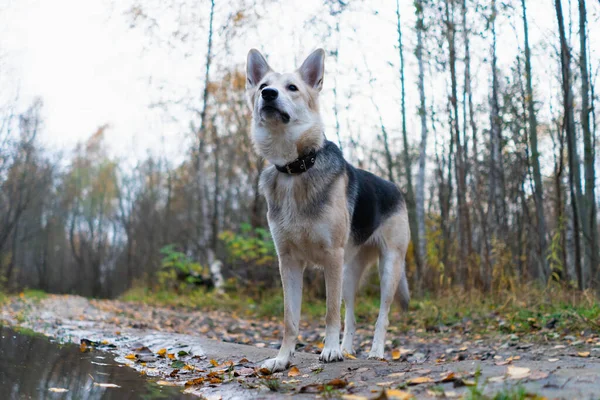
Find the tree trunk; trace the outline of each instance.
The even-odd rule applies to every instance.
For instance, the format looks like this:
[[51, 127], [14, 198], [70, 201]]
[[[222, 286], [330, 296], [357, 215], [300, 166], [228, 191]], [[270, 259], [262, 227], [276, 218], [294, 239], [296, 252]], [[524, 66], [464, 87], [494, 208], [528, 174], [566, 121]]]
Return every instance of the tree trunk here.
[[419, 148], [419, 165], [416, 188], [416, 216], [417, 222], [418, 248], [419, 256], [422, 262], [422, 272], [424, 275], [426, 268], [426, 241], [425, 218], [425, 173], [427, 137], [428, 133], [427, 128], [426, 102], [424, 86], [423, 38], [424, 20], [423, 9], [424, 5], [422, 0], [416, 0], [415, 4], [417, 20], [416, 24], [417, 40], [416, 55], [418, 62], [418, 87], [420, 100], [419, 113], [421, 120], [421, 140]]
[[539, 252], [539, 278], [545, 281], [548, 277], [547, 246], [547, 234], [544, 207], [543, 198], [543, 188], [540, 169], [537, 132], [537, 116], [536, 116], [534, 95], [532, 85], [532, 79], [531, 56], [529, 42], [528, 24], [526, 10], [526, 4], [525, 0], [521, 0], [522, 6], [522, 13], [524, 32], [525, 71], [526, 79], [526, 98], [529, 128], [529, 140], [531, 151], [530, 150], [534, 185], [534, 197], [536, 209], [537, 221], [537, 228]]
[[565, 31], [561, 0], [555, 0], [555, 7], [556, 11], [560, 37], [562, 82], [564, 115], [564, 121], [563, 128], [566, 133], [569, 168], [569, 187], [573, 217], [574, 251], [574, 259], [575, 271], [577, 276], [578, 286], [581, 290], [585, 288], [584, 275], [581, 262], [582, 244], [580, 238], [581, 216], [581, 182], [579, 162], [576, 139], [573, 104], [573, 94], [571, 84], [571, 72], [570, 68], [571, 60], [570, 48], [567, 42]]
[[451, 84], [451, 95], [450, 99], [451, 107], [451, 135], [454, 135], [454, 140], [456, 144], [455, 163], [454, 162], [457, 185], [456, 195], [458, 208], [457, 229], [458, 236], [459, 254], [457, 269], [459, 284], [466, 285], [468, 278], [468, 258], [471, 252], [471, 244], [469, 215], [469, 211], [466, 206], [466, 175], [464, 153], [460, 134], [458, 104], [458, 96], [456, 66], [455, 25], [454, 18], [454, 10], [447, 0], [445, 5], [446, 23], [446, 38], [448, 43], [449, 53], [449, 64]]
[[492, 229], [492, 233], [495, 239], [504, 240], [506, 237], [506, 231], [505, 227], [507, 222], [504, 204], [504, 178], [502, 154], [502, 130], [500, 114], [499, 97], [499, 89], [497, 65], [497, 54], [496, 19], [497, 15], [496, 4], [495, 0], [492, 3], [491, 27], [492, 35], [492, 63], [491, 67], [492, 77], [491, 109], [490, 118], [490, 169], [488, 211], [488, 224]]
[[583, 134], [584, 150], [584, 166], [585, 194], [583, 200], [582, 214], [584, 247], [585, 251], [584, 257], [585, 271], [589, 274], [586, 281], [590, 281], [590, 277], [595, 281], [598, 268], [599, 258], [596, 203], [595, 192], [595, 182], [594, 147], [592, 141], [592, 136], [590, 126], [590, 114], [591, 110], [589, 97], [590, 89], [587, 55], [587, 48], [586, 9], [585, 0], [578, 0], [579, 4], [579, 20], [580, 54], [581, 92], [582, 102], [581, 107], [581, 122]]
[[407, 182], [407, 205], [409, 220], [409, 224], [411, 232], [411, 238], [413, 242], [413, 254], [416, 264], [416, 274], [415, 279], [418, 293], [420, 292], [422, 285], [423, 255], [419, 251], [419, 241], [415, 197], [412, 179], [412, 161], [409, 152], [407, 133], [405, 95], [405, 84], [403, 44], [402, 40], [401, 21], [399, 0], [396, 3], [398, 43], [398, 48], [400, 63], [401, 102], [402, 128], [404, 169]]

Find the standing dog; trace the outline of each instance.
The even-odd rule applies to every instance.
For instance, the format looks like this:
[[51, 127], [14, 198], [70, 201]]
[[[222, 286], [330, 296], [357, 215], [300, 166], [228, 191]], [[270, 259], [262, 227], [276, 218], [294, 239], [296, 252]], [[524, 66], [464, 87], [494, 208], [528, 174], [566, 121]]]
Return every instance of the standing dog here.
[[[277, 251], [284, 294], [284, 334], [282, 344], [277, 357], [266, 361], [261, 367], [280, 372], [288, 367], [295, 348], [299, 327], [304, 269], [309, 265], [323, 268], [326, 286], [326, 337], [320, 360], [324, 362], [342, 361], [344, 353], [354, 354], [353, 341], [355, 334], [354, 302], [359, 282], [366, 268], [378, 261], [381, 289], [381, 304], [369, 358], [383, 358], [389, 310], [398, 287], [403, 305], [408, 306], [409, 293], [405, 270], [405, 256], [410, 237], [406, 206], [399, 188], [394, 184], [350, 165], [335, 144], [326, 140], [319, 108], [319, 93], [322, 89], [324, 72], [324, 51], [319, 49], [310, 54], [297, 71], [281, 74], [273, 71], [260, 53], [253, 48], [247, 56], [247, 98], [252, 111], [252, 135], [257, 152], [273, 165], [264, 170], [260, 178], [260, 185], [268, 204], [268, 222]], [[342, 296], [346, 306], [344, 337], [340, 348], [341, 319], [340, 314]]]

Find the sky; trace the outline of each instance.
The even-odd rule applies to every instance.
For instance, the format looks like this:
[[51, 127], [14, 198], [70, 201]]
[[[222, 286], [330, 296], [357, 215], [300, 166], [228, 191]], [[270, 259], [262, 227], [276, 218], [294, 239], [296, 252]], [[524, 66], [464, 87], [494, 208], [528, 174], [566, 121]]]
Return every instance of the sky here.
[[[88, 137], [101, 125], [110, 124], [106, 139], [113, 153], [121, 157], [143, 157], [148, 150], [165, 152], [174, 156], [185, 151], [188, 124], [194, 113], [175, 107], [166, 112], [154, 104], [187, 96], [200, 98], [202, 73], [204, 66], [203, 25], [191, 30], [200, 39], [198, 44], [169, 47], [154, 40], [142, 26], [130, 27], [131, 19], [124, 13], [127, 1], [91, 0], [0, 0], [0, 80], [9, 84], [4, 94], [18, 92], [20, 105], [25, 106], [38, 96], [44, 101], [44, 142], [54, 149], [68, 149]], [[343, 22], [343, 31], [357, 30], [352, 41], [344, 31], [340, 38], [340, 62], [344, 71], [328, 71], [327, 75], [337, 73], [339, 91], [353, 106], [345, 117], [344, 128], [371, 133], [374, 122], [370, 96], [375, 96], [386, 124], [393, 131], [400, 127], [398, 104], [399, 91], [395, 27], [395, 1], [378, 0], [371, 3], [377, 14], [348, 13]], [[277, 70], [289, 70], [307, 54], [322, 43], [318, 37], [297, 35], [302, 31], [303, 15], [307, 15], [319, 4], [314, 0], [278, 3], [265, 10], [258, 10], [264, 15], [255, 34], [233, 42], [231, 63], [243, 64], [249, 47], [264, 49], [271, 64]], [[403, 1], [401, 10], [404, 18], [407, 67], [407, 102], [410, 132], [418, 132], [416, 78], [416, 61], [413, 56], [414, 42], [412, 1]], [[555, 31], [555, 18], [550, 0], [528, 0], [532, 42], [536, 56], [542, 40]], [[520, 21], [512, 21], [517, 28], [511, 30], [511, 21], [504, 22], [500, 31], [499, 57], [502, 62], [510, 63], [518, 45]], [[538, 57], [534, 62], [539, 90], [549, 95], [558, 88], [546, 77], [556, 75], [556, 66]], [[475, 58], [473, 68], [479, 79], [476, 86], [484, 101], [487, 91], [488, 65]], [[324, 95], [326, 124], [332, 128], [330, 76], [326, 75]], [[373, 88], [369, 88], [367, 76], [350, 73], [354, 65], [368, 66], [377, 80]], [[590, 10], [590, 39], [600, 35], [596, 7]], [[429, 91], [444, 99], [445, 81], [427, 81]], [[489, 53], [484, 49], [478, 53], [483, 58]], [[363, 141], [373, 137], [372, 133], [363, 135]], [[595, 63], [600, 49], [594, 49]], [[473, 39], [475, 53], [479, 42]]]

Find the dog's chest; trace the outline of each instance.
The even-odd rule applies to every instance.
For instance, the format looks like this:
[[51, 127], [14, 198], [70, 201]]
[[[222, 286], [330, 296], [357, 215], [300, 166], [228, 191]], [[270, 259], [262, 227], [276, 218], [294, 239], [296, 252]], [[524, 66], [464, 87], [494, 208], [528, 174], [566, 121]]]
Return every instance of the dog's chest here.
[[271, 231], [279, 250], [292, 252], [308, 261], [315, 261], [313, 255], [330, 248], [342, 245], [347, 235], [347, 211], [344, 205], [333, 204], [332, 200], [341, 185], [334, 184], [329, 188], [312, 186], [306, 182], [287, 175], [266, 173], [261, 180], [261, 185], [268, 203], [268, 218]]

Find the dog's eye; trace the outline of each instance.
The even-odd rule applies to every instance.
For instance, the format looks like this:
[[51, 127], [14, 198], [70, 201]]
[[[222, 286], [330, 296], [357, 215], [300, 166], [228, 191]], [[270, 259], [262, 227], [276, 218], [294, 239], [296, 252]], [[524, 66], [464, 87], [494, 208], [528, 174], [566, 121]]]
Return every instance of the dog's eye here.
[[293, 92], [298, 91], [298, 89], [295, 85], [291, 84], [287, 86], [288, 90], [293, 91]]
[[259, 90], [260, 90], [264, 89], [267, 85], [268, 84], [264, 83], [260, 85]]

